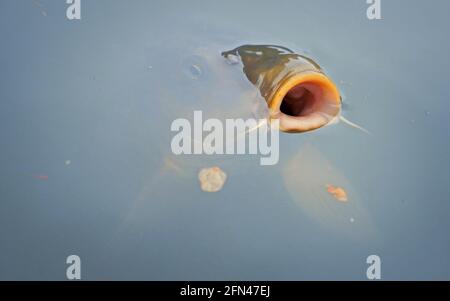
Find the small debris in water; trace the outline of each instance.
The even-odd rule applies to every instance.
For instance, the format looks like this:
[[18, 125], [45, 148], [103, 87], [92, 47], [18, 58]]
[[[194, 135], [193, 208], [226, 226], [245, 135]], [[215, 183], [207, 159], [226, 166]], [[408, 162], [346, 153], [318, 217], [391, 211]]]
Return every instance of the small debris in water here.
[[201, 189], [206, 192], [217, 192], [221, 190], [227, 178], [227, 176], [223, 170], [216, 166], [217, 167], [206, 168], [202, 169], [198, 174], [198, 178], [200, 182]]
[[65, 163], [66, 167], [67, 166], [71, 164], [71, 160], [66, 160]]
[[355, 219], [352, 217], [351, 219], [350, 217], [350, 222], [353, 223], [354, 223]]
[[348, 200], [347, 194], [345, 190], [343, 188], [334, 186], [332, 185], [328, 185], [326, 186], [328, 193], [329, 193], [336, 199], [341, 202], [347, 202]]
[[32, 176], [37, 180], [45, 181], [49, 179], [49, 176], [47, 175], [41, 174], [36, 175]]

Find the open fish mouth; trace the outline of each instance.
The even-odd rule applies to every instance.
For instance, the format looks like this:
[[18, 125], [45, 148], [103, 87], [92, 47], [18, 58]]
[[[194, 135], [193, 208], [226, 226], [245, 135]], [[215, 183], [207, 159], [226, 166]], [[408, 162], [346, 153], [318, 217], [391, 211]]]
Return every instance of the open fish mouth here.
[[322, 127], [326, 125], [338, 115], [340, 111], [340, 97], [339, 92], [334, 84], [326, 76], [321, 73], [316, 73], [310, 72], [303, 74], [299, 74], [290, 79], [280, 87], [272, 99], [270, 103], [271, 118], [277, 118], [280, 122], [280, 129], [286, 132], [304, 132], [314, 130]]
[[235, 64], [238, 58], [242, 63], [244, 72], [249, 80], [257, 87], [267, 103], [270, 110], [270, 118], [279, 120], [280, 130], [287, 132], [305, 132], [320, 128], [328, 124], [340, 114], [341, 100], [340, 93], [333, 82], [313, 60], [302, 55], [297, 54], [284, 47], [271, 45], [244, 45], [221, 54], [231, 62]]

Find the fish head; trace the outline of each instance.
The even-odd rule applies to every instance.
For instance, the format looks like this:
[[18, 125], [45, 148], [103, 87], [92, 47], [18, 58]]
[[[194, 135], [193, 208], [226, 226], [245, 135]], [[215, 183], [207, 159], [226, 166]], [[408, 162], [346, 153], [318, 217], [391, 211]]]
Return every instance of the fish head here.
[[269, 45], [244, 45], [222, 53], [225, 58], [235, 61], [238, 57], [243, 66], [243, 71], [250, 82], [256, 85], [269, 105], [271, 118], [279, 120], [281, 131], [299, 133], [318, 129], [328, 124], [339, 114], [341, 101], [340, 93], [333, 81], [327, 76], [319, 65], [311, 58], [293, 52], [289, 49], [281, 46]]

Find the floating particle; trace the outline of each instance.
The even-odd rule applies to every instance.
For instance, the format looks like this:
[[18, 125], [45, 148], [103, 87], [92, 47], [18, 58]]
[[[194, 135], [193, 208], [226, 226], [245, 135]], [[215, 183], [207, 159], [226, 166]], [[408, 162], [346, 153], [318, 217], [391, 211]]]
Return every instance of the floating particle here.
[[341, 202], [347, 202], [348, 200], [347, 194], [345, 190], [343, 188], [334, 186], [332, 185], [327, 185], [327, 191], [336, 199]]
[[67, 166], [71, 164], [71, 160], [66, 160], [65, 162], [65, 166], [66, 164]]
[[355, 222], [355, 220], [352, 216], [352, 218], [350, 218], [350, 222], [353, 223]]
[[[294, 202], [304, 214], [320, 225], [332, 232], [359, 241], [363, 241], [369, 237], [376, 239], [376, 235], [378, 231], [374, 223], [373, 218], [365, 206], [366, 200], [366, 196], [360, 192], [330, 160], [311, 144], [305, 143], [294, 156], [285, 162], [282, 167], [282, 176], [287, 192]], [[348, 202], [339, 202], [327, 189], [327, 184], [331, 184], [344, 188], [348, 198]], [[351, 218], [354, 218], [354, 223], [351, 223]]]
[[32, 176], [37, 180], [45, 181], [49, 179], [49, 176], [47, 175], [41, 174], [36, 175]]
[[227, 178], [227, 176], [224, 171], [223, 171], [218, 167], [212, 167], [210, 168], [205, 168], [200, 171], [198, 175], [198, 178], [200, 182], [201, 189], [206, 192], [217, 192], [221, 190]]

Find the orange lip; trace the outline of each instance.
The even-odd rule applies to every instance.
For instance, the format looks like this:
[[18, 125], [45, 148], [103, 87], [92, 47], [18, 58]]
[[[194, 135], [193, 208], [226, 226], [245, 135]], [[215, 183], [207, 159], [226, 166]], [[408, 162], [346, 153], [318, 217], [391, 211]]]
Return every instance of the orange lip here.
[[236, 60], [238, 56], [242, 63], [244, 72], [247, 77], [259, 90], [261, 95], [265, 98], [271, 113], [271, 119], [278, 119], [280, 130], [287, 132], [304, 132], [314, 130], [326, 125], [340, 114], [341, 97], [336, 85], [326, 76], [320, 66], [310, 58], [293, 52], [285, 47], [273, 45], [244, 45], [222, 53], [225, 58]]
[[340, 94], [334, 83], [327, 77], [321, 73], [310, 72], [302, 74], [298, 74], [287, 80], [276, 92], [269, 104], [272, 119], [276, 118], [280, 120], [280, 130], [288, 132], [305, 132], [317, 129], [329, 123], [333, 118], [339, 114], [340, 108]]

